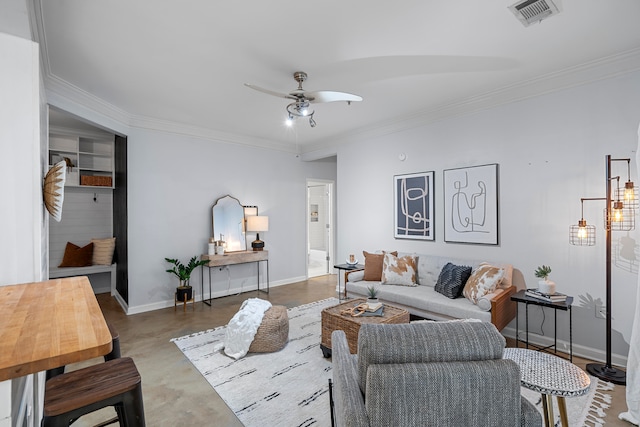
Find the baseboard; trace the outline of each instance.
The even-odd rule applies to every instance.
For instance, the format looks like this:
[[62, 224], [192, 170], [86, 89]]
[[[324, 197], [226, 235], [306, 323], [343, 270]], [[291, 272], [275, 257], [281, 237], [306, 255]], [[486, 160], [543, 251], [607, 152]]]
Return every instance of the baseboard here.
[[[603, 363], [606, 361], [606, 354], [604, 350], [596, 349], [580, 345], [573, 342], [573, 355]], [[539, 346], [547, 346], [553, 344], [553, 337], [547, 336], [542, 336], [538, 334], [534, 334], [530, 332], [529, 335], [529, 342]], [[612, 353], [611, 358], [611, 363], [616, 366], [625, 367], [627, 366], [627, 356]], [[559, 351], [569, 353], [569, 341], [558, 339], [557, 342]], [[506, 337], [515, 339], [516, 333], [515, 328], [507, 327], [500, 332]], [[523, 337], [524, 331], [520, 330], [520, 336]]]
[[126, 314], [131, 314], [127, 311], [129, 310], [128, 305], [124, 299], [122, 297], [117, 290], [112, 289], [111, 291], [111, 295], [113, 296], [123, 309]]
[[[135, 314], [167, 308], [174, 306], [174, 301], [172, 298], [171, 300], [161, 301], [155, 303], [130, 307], [124, 311], [129, 315]], [[254, 284], [253, 286], [230, 288], [232, 289], [212, 292], [211, 297], [213, 299], [257, 290]], [[294, 283], [306, 280], [304, 276], [277, 281], [271, 281], [269, 287], [271, 288]], [[202, 302], [202, 295], [195, 295], [196, 302]], [[208, 294], [204, 296], [208, 299]], [[124, 301], [120, 302], [122, 306]], [[264, 290], [262, 286], [260, 290]]]

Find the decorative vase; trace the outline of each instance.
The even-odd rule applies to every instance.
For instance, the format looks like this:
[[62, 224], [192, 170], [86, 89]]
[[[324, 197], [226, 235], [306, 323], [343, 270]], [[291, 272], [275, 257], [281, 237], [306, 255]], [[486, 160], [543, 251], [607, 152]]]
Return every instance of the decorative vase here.
[[555, 294], [556, 290], [556, 286], [555, 282], [551, 281], [547, 279], [548, 280], [542, 280], [538, 282], [538, 290], [543, 293], [551, 295]]

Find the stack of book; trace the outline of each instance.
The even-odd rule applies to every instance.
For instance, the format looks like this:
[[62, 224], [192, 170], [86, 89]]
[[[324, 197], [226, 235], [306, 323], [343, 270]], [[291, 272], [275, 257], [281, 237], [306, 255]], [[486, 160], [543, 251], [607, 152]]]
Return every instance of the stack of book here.
[[371, 312], [375, 312], [383, 306], [384, 305], [380, 302], [376, 302], [378, 303], [367, 303], [367, 307], [366, 311]]
[[538, 289], [527, 289], [525, 293], [526, 296], [534, 298], [553, 303], [558, 302], [563, 302], [567, 299], [567, 295], [557, 292], [553, 294], [548, 294], [540, 292]]

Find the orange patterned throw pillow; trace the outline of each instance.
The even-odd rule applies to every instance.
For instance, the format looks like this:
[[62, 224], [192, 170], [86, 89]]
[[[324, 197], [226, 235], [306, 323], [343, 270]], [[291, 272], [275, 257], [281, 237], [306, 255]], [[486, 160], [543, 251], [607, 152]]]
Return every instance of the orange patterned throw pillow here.
[[469, 300], [475, 304], [477, 304], [480, 298], [495, 291], [503, 280], [506, 271], [502, 268], [485, 263], [482, 263], [472, 274], [466, 283], [462, 294]]
[[[363, 254], [365, 258], [364, 281], [380, 281], [382, 276], [383, 260], [385, 252], [384, 251], [380, 254], [369, 253], [363, 250]], [[397, 251], [395, 251], [390, 253], [397, 256]]]
[[416, 260], [415, 256], [408, 255], [399, 257], [391, 253], [387, 253], [384, 255], [382, 271], [381, 283], [387, 285], [417, 286], [416, 279]]

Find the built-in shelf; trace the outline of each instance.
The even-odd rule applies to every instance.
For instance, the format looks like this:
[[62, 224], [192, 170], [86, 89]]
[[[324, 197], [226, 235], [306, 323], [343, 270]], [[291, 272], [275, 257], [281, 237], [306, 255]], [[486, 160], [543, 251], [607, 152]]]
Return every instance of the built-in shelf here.
[[72, 187], [89, 187], [114, 188], [115, 184], [114, 167], [114, 141], [110, 139], [97, 137], [89, 137], [59, 134], [49, 134], [49, 167], [63, 160], [67, 161], [68, 166], [65, 186]]

